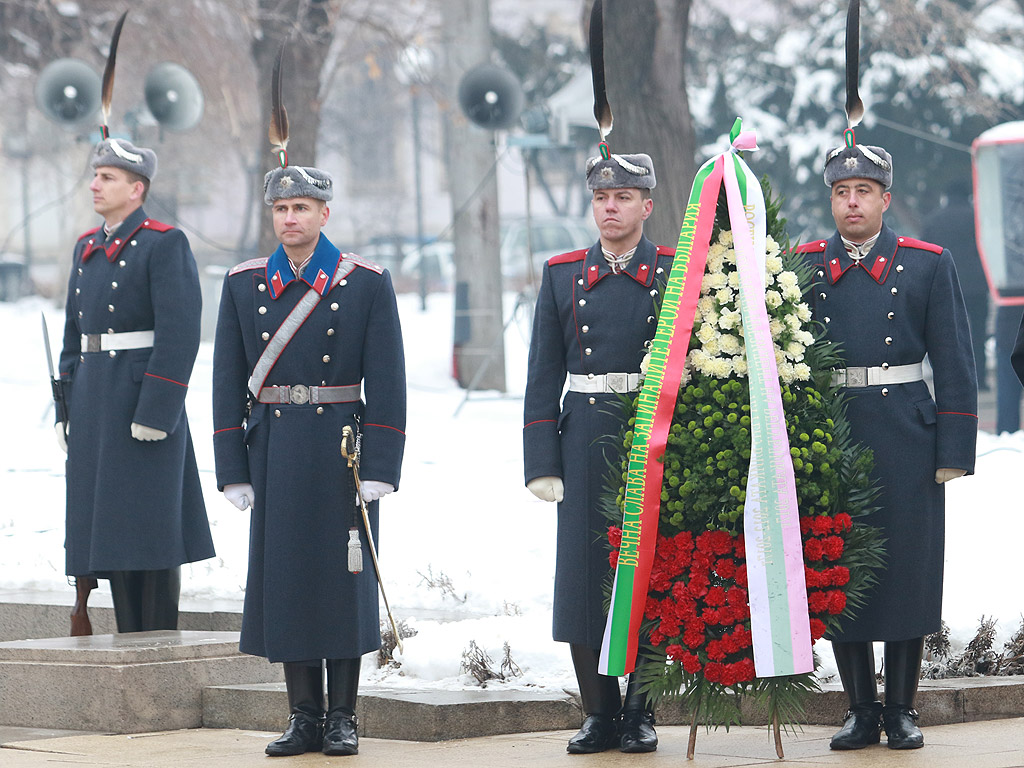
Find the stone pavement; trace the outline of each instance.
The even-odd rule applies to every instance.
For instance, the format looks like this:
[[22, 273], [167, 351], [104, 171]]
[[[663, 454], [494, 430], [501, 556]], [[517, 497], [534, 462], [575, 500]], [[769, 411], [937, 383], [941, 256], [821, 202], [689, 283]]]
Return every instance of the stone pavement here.
[[266, 743], [278, 734], [232, 729], [201, 729], [130, 735], [57, 735], [25, 729], [0, 728], [0, 765], [4, 768], [34, 768], [38, 766], [115, 766], [119, 768], [247, 768], [251, 766], [385, 766], [399, 768], [430, 766], [486, 768], [508, 766], [598, 768], [602, 766], [662, 766], [706, 768], [768, 766], [808, 768], [815, 766], [918, 768], [1019, 768], [1024, 766], [1024, 719], [1007, 719], [936, 726], [924, 729], [926, 745], [922, 750], [891, 752], [883, 744], [856, 752], [831, 752], [827, 744], [835, 727], [807, 726], [799, 734], [784, 737], [785, 760], [777, 759], [766, 728], [740, 727], [728, 731], [698, 731], [695, 760], [686, 761], [688, 729], [679, 725], [659, 727], [659, 751], [646, 755], [624, 755], [616, 751], [590, 756], [567, 756], [564, 746], [572, 731], [553, 731], [428, 743], [362, 738], [358, 757], [327, 757], [318, 753], [289, 758], [267, 758], [263, 751]]

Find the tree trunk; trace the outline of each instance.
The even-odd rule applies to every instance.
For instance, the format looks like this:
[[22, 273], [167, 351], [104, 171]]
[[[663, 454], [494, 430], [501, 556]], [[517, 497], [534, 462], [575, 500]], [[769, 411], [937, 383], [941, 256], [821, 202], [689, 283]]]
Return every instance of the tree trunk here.
[[695, 163], [696, 140], [687, 97], [685, 62], [691, 0], [604, 0], [605, 67], [608, 96], [614, 119], [614, 126], [608, 140], [612, 152], [619, 154], [645, 152], [654, 160], [657, 186], [653, 193], [656, 208], [645, 226], [645, 234], [656, 243], [675, 247], [696, 168]]
[[441, 0], [442, 48], [445, 52], [445, 87], [449, 102], [445, 123], [447, 135], [447, 165], [452, 204], [455, 275], [455, 375], [463, 388], [505, 391], [501, 268], [499, 245], [498, 196], [495, 168], [496, 159], [493, 132], [470, 123], [459, 107], [456, 95], [460, 79], [469, 68], [490, 61], [491, 49], [488, 0]]
[[[316, 0], [259, 0], [259, 34], [253, 37], [252, 51], [257, 70], [261, 118], [260, 147], [266, 151], [259, 154], [265, 173], [278, 165], [277, 157], [272, 153], [267, 133], [271, 109], [271, 87], [273, 69], [281, 44], [286, 43], [282, 69], [282, 86], [283, 100], [289, 119], [288, 165], [314, 166], [316, 162], [317, 139], [320, 125], [320, 74], [333, 38], [334, 20], [328, 17], [327, 4]], [[269, 206], [262, 205], [262, 187], [258, 195], [261, 211], [258, 255], [269, 256], [277, 246]], [[338, 171], [323, 168], [336, 177]]]

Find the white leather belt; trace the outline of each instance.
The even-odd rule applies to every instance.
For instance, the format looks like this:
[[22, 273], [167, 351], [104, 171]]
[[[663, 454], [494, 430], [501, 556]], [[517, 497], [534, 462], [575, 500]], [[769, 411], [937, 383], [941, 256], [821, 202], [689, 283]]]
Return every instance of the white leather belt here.
[[361, 384], [338, 386], [308, 386], [299, 384], [287, 386], [268, 386], [261, 389], [258, 398], [259, 402], [271, 404], [294, 404], [298, 405], [311, 404], [351, 402], [359, 400], [361, 393]]
[[923, 362], [894, 366], [854, 367], [833, 370], [831, 382], [832, 386], [837, 386], [850, 388], [907, 383], [923, 380]]
[[123, 350], [152, 347], [154, 343], [154, 332], [153, 330], [97, 334], [81, 334], [81, 352], [97, 352], [115, 350]]
[[640, 373], [607, 373], [605, 374], [569, 374], [569, 391], [585, 393], [629, 393], [639, 391]]

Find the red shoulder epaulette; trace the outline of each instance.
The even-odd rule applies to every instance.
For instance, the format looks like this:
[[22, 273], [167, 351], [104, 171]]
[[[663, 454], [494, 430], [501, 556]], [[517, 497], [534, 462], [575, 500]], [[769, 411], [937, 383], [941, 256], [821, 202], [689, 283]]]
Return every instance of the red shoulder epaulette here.
[[383, 273], [384, 267], [370, 260], [353, 253], [342, 253], [342, 260], [370, 270], [379, 274]]
[[555, 265], [559, 264], [570, 263], [584, 259], [589, 249], [582, 249], [557, 255], [549, 258], [547, 262], [550, 265]]
[[657, 248], [657, 255], [662, 256], [674, 256], [676, 249], [672, 247], [668, 246], [659, 245]]
[[938, 254], [942, 254], [944, 247], [924, 241], [909, 237], [899, 236], [898, 241], [900, 247], [906, 247], [915, 248], [932, 252]]
[[169, 225], [151, 218], [148, 218], [143, 223], [141, 227], [158, 232], [165, 232], [175, 228], [171, 225]]
[[800, 253], [807, 253], [824, 251], [827, 245], [828, 240], [819, 240], [801, 244], [793, 252]]
[[233, 275], [248, 270], [260, 268], [265, 268], [268, 261], [268, 257], [259, 257], [243, 262], [233, 267], [229, 271], [229, 275]]
[[94, 234], [102, 228], [98, 226], [85, 232], [79, 236], [78, 240], [81, 240]]

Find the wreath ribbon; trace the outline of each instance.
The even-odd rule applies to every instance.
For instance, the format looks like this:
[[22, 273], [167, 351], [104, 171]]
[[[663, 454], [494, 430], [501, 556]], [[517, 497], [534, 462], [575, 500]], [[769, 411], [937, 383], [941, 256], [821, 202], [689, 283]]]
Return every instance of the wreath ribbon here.
[[759, 183], [736, 151], [757, 148], [753, 132], [741, 132], [738, 118], [730, 135], [731, 149], [706, 162], [697, 172], [688, 201], [654, 339], [651, 346], [649, 366], [639, 396], [627, 469], [621, 541], [598, 668], [605, 675], [621, 675], [634, 671], [658, 532], [665, 449], [693, 328], [721, 185], [725, 184], [740, 273], [740, 293], [749, 368], [752, 443], [744, 521], [755, 667], [759, 677], [791, 674], [813, 670], [801, 541], [794, 480], [773, 345], [764, 302], [764, 279], [766, 211]]

